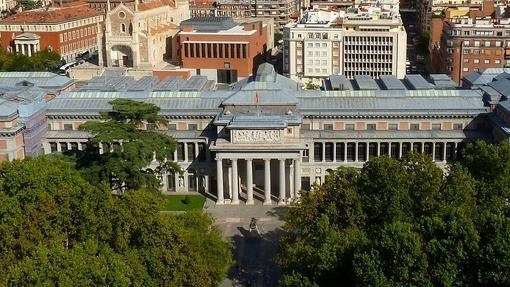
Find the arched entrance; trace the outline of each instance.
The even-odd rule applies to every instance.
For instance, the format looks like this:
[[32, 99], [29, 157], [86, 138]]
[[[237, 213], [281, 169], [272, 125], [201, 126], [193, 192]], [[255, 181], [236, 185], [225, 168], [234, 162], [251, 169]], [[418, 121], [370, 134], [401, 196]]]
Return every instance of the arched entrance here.
[[133, 67], [133, 53], [131, 47], [123, 45], [116, 45], [111, 48], [111, 65], [114, 67]]

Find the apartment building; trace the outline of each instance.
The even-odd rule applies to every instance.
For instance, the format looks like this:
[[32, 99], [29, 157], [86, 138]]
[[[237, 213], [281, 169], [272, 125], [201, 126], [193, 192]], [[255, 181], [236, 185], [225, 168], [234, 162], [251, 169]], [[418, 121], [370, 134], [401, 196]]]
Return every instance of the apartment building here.
[[180, 54], [183, 68], [192, 70], [193, 74], [207, 76], [208, 80], [213, 80], [219, 83], [225, 83], [229, 84], [248, 77], [253, 74], [259, 64], [263, 62], [268, 46], [268, 38], [274, 37], [270, 34], [271, 28], [262, 21], [255, 21], [239, 24], [229, 17], [197, 17], [181, 22], [180, 43]]
[[284, 26], [290, 21], [292, 13], [298, 12], [301, 6], [301, 2], [298, 0], [250, 0], [251, 10], [251, 17], [273, 17], [275, 25], [275, 31], [282, 33]]
[[[435, 17], [442, 17], [445, 10], [449, 8], [463, 8], [468, 9], [481, 10], [483, 6], [484, 0], [424, 0], [417, 2], [418, 18], [419, 25], [422, 32], [430, 32], [432, 20]], [[486, 2], [495, 2], [493, 1], [485, 1]]]
[[499, 19], [487, 18], [475, 19], [466, 17], [464, 18], [455, 18], [449, 19], [444, 22], [444, 27], [440, 45], [441, 69], [443, 72], [449, 74], [455, 82], [459, 83], [464, 76], [471, 73], [489, 68], [498, 68], [510, 66], [510, 18], [504, 18]]
[[88, 4], [84, 2], [72, 2], [61, 5], [56, 4], [39, 9], [24, 11], [10, 16], [0, 20], [0, 43], [3, 48], [11, 52], [17, 52], [30, 56], [39, 51], [49, 49], [59, 53], [63, 59], [69, 62], [74, 60], [77, 55], [86, 51], [93, 52], [98, 51], [98, 33], [102, 24], [103, 16], [97, 11], [88, 7]]
[[311, 10], [305, 12], [297, 23], [289, 23], [284, 30], [284, 73], [293, 79], [304, 81], [319, 81], [333, 74], [342, 74], [351, 79], [356, 75], [367, 75], [376, 78], [382, 75], [394, 75], [401, 79], [405, 76], [406, 50], [406, 32], [404, 28], [398, 10], [398, 5], [391, 10], [374, 6], [361, 6], [338, 12]]

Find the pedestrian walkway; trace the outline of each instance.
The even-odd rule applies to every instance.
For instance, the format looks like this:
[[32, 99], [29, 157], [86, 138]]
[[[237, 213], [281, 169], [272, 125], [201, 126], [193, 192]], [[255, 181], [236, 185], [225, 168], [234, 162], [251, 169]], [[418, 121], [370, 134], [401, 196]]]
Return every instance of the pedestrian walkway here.
[[288, 207], [284, 206], [265, 206], [258, 202], [254, 205], [246, 206], [245, 204], [235, 205], [216, 205], [214, 201], [208, 198], [204, 206], [204, 211], [212, 215], [217, 223], [225, 222], [230, 223], [249, 223], [254, 216], [259, 222], [283, 221], [283, 216]]

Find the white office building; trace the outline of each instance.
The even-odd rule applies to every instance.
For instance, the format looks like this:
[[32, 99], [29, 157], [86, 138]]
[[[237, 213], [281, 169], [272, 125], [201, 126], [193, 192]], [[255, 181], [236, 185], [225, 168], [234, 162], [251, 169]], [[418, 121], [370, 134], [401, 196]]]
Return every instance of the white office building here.
[[356, 8], [350, 8], [344, 11], [335, 12], [331, 11], [311, 10], [303, 12], [301, 18], [295, 23], [289, 23], [284, 29], [284, 73], [293, 79], [305, 82], [310, 80], [319, 81], [333, 74], [342, 74], [351, 79], [356, 75], [368, 75], [374, 78], [378, 78], [382, 75], [393, 75], [400, 79], [404, 78], [406, 66], [406, 44], [407, 36], [398, 9], [398, 1], [391, 6], [388, 2], [375, 4], [365, 2], [356, 4]]

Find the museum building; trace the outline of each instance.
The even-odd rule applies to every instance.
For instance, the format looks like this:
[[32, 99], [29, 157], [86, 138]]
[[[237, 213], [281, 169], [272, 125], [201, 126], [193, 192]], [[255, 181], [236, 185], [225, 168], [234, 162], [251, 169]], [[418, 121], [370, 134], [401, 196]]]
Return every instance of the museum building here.
[[[491, 140], [493, 127], [489, 118], [493, 113], [490, 107], [484, 103], [484, 91], [480, 89], [458, 89], [447, 84], [452, 81], [435, 75], [430, 82], [418, 75], [410, 75], [402, 80], [390, 75], [377, 80], [364, 76], [356, 76], [353, 81], [342, 77], [331, 77], [326, 84], [327, 90], [303, 90], [297, 82], [277, 74], [272, 66], [266, 63], [261, 65], [254, 76], [233, 84], [229, 90], [215, 90], [213, 83], [202, 76], [194, 76], [190, 79], [170, 78], [161, 81], [152, 77], [145, 77], [138, 80], [123, 76], [111, 77], [105, 76], [94, 78], [74, 91], [63, 93], [48, 103], [46, 113], [49, 125], [44, 144], [45, 153], [84, 149], [90, 135], [78, 129], [79, 125], [89, 120], [99, 119], [99, 112], [112, 109], [108, 102], [116, 98], [128, 98], [155, 104], [161, 108], [160, 114], [169, 119], [167, 129], [160, 131], [176, 138], [178, 144], [172, 160], [177, 161], [184, 170], [184, 174], [169, 173], [161, 177], [163, 192], [183, 191], [209, 193], [220, 204], [252, 204], [257, 201], [267, 204], [284, 204], [298, 196], [301, 189], [309, 189], [312, 184], [323, 182], [328, 173], [340, 166], [360, 167], [371, 158], [383, 155], [399, 158], [411, 151], [427, 153], [440, 167], [462, 155], [462, 148], [466, 143], [480, 138]], [[100, 146], [101, 152], [108, 146]]]

